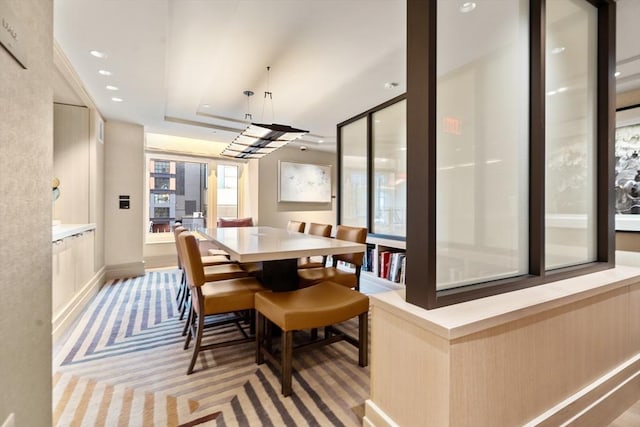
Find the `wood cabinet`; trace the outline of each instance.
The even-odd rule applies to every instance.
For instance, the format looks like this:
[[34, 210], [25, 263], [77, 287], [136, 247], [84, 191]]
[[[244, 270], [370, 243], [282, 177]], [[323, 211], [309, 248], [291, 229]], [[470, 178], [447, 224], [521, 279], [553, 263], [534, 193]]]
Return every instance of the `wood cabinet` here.
[[88, 230], [54, 241], [52, 249], [52, 319], [54, 335], [61, 325], [68, 322], [73, 313], [77, 314], [75, 309], [81, 302], [88, 292], [93, 288], [94, 268], [94, 230]]

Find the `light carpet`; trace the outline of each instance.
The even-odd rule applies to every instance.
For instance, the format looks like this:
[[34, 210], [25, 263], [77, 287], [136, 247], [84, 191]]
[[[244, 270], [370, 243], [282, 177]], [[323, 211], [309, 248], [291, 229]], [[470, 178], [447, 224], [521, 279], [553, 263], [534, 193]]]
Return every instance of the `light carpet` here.
[[[362, 409], [369, 392], [369, 370], [358, 366], [357, 349], [345, 342], [294, 355], [293, 395], [287, 398], [281, 397], [279, 378], [270, 364], [255, 365], [253, 343], [211, 350], [201, 353], [194, 374], [185, 375], [193, 349], [183, 350], [182, 322], [178, 318], [175, 301], [179, 270], [149, 272], [143, 277], [107, 282], [88, 306], [62, 345], [56, 351], [53, 369], [53, 425], [67, 426], [361, 426]], [[206, 330], [203, 343], [241, 335], [234, 325]], [[357, 337], [357, 320], [341, 325]]]

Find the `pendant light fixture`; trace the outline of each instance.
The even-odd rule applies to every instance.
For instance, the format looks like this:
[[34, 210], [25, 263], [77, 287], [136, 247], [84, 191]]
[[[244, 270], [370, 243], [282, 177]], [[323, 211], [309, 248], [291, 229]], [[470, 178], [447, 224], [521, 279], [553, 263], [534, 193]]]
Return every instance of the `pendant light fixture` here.
[[[224, 156], [243, 159], [258, 159], [295, 140], [305, 135], [308, 131], [297, 129], [287, 125], [277, 124], [252, 123], [239, 135], [220, 153]], [[267, 67], [267, 91], [264, 92], [263, 115], [266, 102], [269, 98], [272, 108], [272, 121], [273, 119], [273, 100], [269, 78], [270, 67]], [[254, 93], [248, 90], [243, 92], [247, 99], [247, 105], [249, 108], [249, 99]], [[245, 114], [245, 119], [252, 120], [252, 114], [249, 112]]]

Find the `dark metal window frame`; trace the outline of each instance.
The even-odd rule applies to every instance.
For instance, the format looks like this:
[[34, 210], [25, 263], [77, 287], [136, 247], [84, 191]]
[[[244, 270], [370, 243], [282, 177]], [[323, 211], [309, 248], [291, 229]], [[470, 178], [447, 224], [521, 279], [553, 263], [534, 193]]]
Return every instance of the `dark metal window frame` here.
[[366, 124], [367, 178], [367, 217], [366, 226], [369, 236], [373, 236], [390, 240], [405, 241], [405, 236], [390, 235], [372, 232], [373, 228], [373, 198], [374, 178], [373, 139], [373, 115], [378, 112], [397, 103], [407, 99], [406, 92], [393, 98], [349, 119], [342, 122], [337, 125], [337, 175], [338, 182], [337, 195], [338, 202], [336, 212], [336, 223], [341, 225], [342, 199], [342, 158], [342, 137], [341, 128], [366, 117]]
[[607, 0], [586, 0], [598, 9], [597, 28], [597, 176], [597, 259], [593, 262], [545, 272], [545, 187], [545, 0], [530, 0], [530, 109], [529, 252], [529, 272], [525, 275], [438, 291], [436, 287], [436, 60], [437, 1], [407, 0], [407, 230], [411, 230], [406, 241], [408, 259], [406, 294], [407, 302], [430, 309], [582, 275], [615, 267], [615, 238], [613, 193], [614, 169], [615, 85], [615, 2]]

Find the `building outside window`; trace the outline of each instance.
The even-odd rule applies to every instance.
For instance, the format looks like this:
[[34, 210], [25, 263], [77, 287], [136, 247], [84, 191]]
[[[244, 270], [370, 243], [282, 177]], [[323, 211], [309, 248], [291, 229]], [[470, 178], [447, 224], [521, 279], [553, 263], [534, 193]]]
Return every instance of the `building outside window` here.
[[238, 199], [238, 165], [219, 164], [217, 167], [217, 192], [216, 211], [218, 217], [229, 218], [238, 218]]

